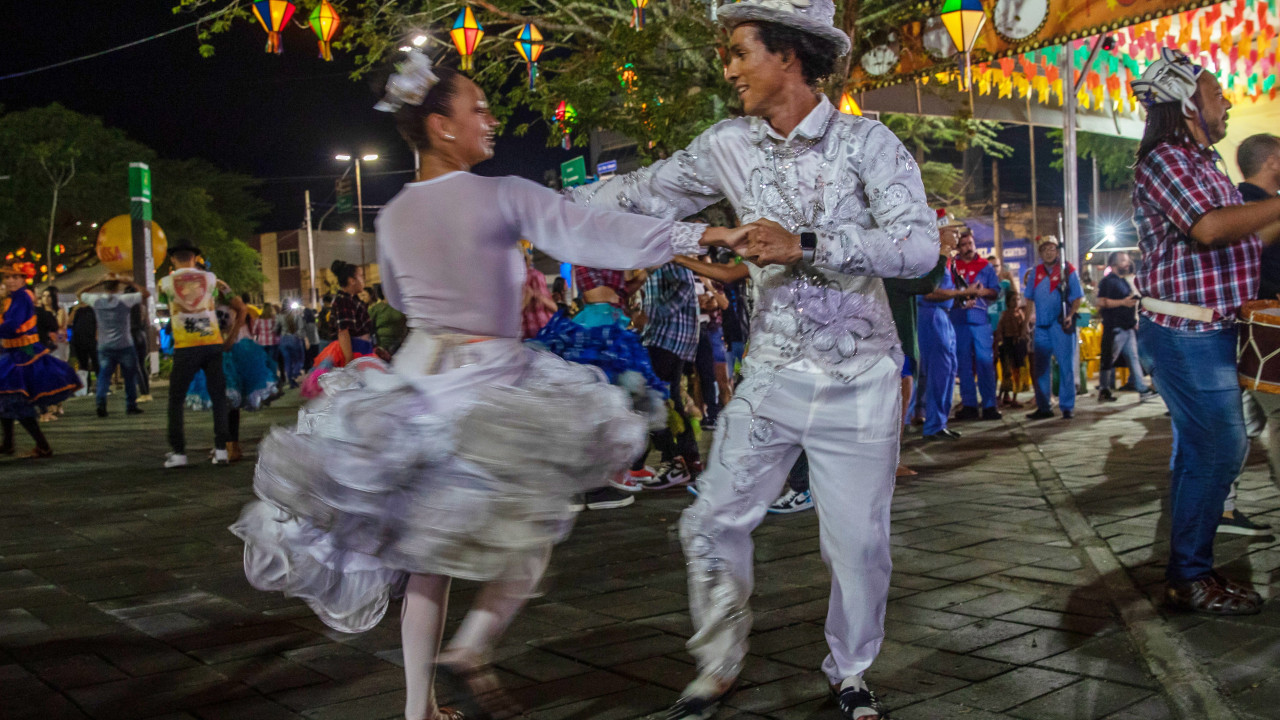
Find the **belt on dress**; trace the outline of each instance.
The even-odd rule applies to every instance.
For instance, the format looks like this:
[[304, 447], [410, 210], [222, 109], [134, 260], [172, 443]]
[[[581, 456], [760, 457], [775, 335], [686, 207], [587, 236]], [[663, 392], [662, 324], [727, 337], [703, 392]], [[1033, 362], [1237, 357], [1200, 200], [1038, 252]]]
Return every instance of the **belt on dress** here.
[[486, 336], [447, 332], [428, 329], [412, 329], [405, 345], [409, 344], [409, 340], [419, 341], [418, 338], [424, 337], [432, 343], [432, 347], [427, 351], [427, 356], [419, 363], [419, 370], [428, 375], [438, 374], [446, 356], [458, 348], [498, 339], [493, 336]]
[[39, 342], [39, 338], [37, 334], [28, 334], [12, 339], [8, 339], [0, 340], [0, 346], [7, 349], [12, 349], [26, 347], [35, 344]]
[[1150, 297], [1144, 297], [1141, 302], [1143, 308], [1152, 313], [1171, 316], [1201, 322], [1211, 322], [1222, 317], [1216, 310], [1205, 307], [1162, 300]]

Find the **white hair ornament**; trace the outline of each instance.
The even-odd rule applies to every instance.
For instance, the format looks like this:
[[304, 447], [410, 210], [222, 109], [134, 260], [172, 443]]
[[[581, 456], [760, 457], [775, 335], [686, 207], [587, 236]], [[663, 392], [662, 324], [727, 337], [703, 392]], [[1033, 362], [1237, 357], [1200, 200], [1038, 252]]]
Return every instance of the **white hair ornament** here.
[[417, 106], [422, 104], [427, 94], [434, 85], [439, 82], [439, 77], [433, 72], [431, 59], [417, 48], [409, 51], [406, 60], [396, 66], [396, 72], [391, 75], [386, 84], [384, 98], [376, 104], [374, 109], [385, 112], [395, 112], [405, 105]]

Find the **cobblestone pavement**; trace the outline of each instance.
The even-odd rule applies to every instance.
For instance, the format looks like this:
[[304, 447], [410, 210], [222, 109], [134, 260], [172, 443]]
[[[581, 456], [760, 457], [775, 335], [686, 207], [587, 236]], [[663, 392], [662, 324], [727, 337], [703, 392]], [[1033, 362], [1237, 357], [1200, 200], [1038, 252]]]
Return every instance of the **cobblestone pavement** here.
[[[1146, 598], [1160, 589], [1169, 426], [1159, 402], [1140, 406], [1129, 394], [1103, 409], [1083, 398], [1075, 421], [969, 423], [959, 444], [926, 444], [908, 435], [903, 458], [922, 474], [900, 481], [894, 504], [894, 572], [884, 648], [868, 678], [901, 720], [1022, 718], [1031, 719], [1275, 718], [1280, 701], [1280, 611], [1274, 603], [1254, 618], [1226, 620], [1160, 615]], [[396, 612], [372, 632], [351, 637], [326, 629], [302, 604], [251, 589], [242, 577], [240, 544], [225, 528], [251, 496], [251, 463], [163, 472], [163, 388], [140, 418], [96, 419], [89, 400], [71, 401], [65, 419], [47, 426], [58, 456], [36, 463], [0, 459], [0, 718], [96, 718], [373, 720], [400, 717], [403, 698]], [[494, 658], [506, 683], [535, 719], [573, 720], [657, 717], [692, 676], [684, 571], [674, 524], [690, 496], [678, 490], [644, 495], [629, 509], [584, 513], [573, 536], [556, 551], [546, 592], [514, 624]], [[718, 718], [837, 719], [820, 672], [828, 577], [817, 551], [815, 515], [770, 516], [756, 534], [757, 586], [752, 652], [739, 689]], [[1263, 593], [1275, 598], [1280, 549], [1276, 540], [1220, 537], [1219, 555], [1229, 574], [1252, 578]], [[1244, 476], [1240, 507], [1261, 521], [1280, 525], [1280, 494], [1256, 451]], [[257, 438], [270, 423], [290, 423], [295, 403], [244, 417], [243, 436]], [[194, 459], [208, 448], [209, 420], [192, 414], [187, 426]], [[450, 611], [455, 623], [469, 603], [474, 587], [457, 583]]]

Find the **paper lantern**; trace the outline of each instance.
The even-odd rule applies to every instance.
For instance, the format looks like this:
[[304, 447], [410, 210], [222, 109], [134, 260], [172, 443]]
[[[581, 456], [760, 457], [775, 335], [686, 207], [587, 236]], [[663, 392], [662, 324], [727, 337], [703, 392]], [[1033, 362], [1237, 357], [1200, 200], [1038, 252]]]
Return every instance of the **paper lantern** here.
[[945, 0], [942, 6], [940, 16], [958, 52], [964, 54], [964, 83], [966, 88], [970, 82], [969, 55], [978, 36], [986, 21], [986, 15], [980, 0]]
[[527, 64], [529, 85], [531, 91], [535, 89], [535, 79], [537, 75], [537, 62], [545, 47], [542, 34], [533, 23], [526, 23], [519, 34], [518, 39], [514, 44], [518, 52]]
[[644, 27], [644, 12], [649, 0], [630, 0], [633, 7], [633, 15], [632, 24], [638, 32]]
[[332, 61], [331, 42], [338, 32], [341, 22], [335, 7], [327, 0], [322, 0], [321, 4], [316, 7], [312, 12], [309, 19], [309, 25], [318, 37], [319, 43], [320, 57], [326, 61]]
[[296, 11], [296, 6], [287, 0], [258, 0], [252, 4], [252, 11], [268, 34], [266, 51], [270, 53], [281, 54], [283, 50], [281, 32]]
[[986, 15], [980, 0], [945, 0], [941, 10], [941, 18], [958, 52], [969, 53], [986, 21]]
[[573, 125], [576, 124], [577, 116], [576, 109], [566, 101], [561, 101], [558, 105], [554, 113], [555, 118], [563, 135], [561, 147], [566, 150], [571, 149], [572, 145], [570, 137], [570, 132]]
[[850, 115], [861, 116], [862, 112], [860, 108], [850, 93], [846, 92], [841, 96], [840, 107], [840, 112]]
[[471, 7], [467, 6], [458, 14], [450, 34], [455, 46], [462, 58], [460, 68], [464, 71], [469, 71], [473, 69], [473, 56], [484, 35], [484, 30], [475, 17]]
[[[130, 215], [119, 215], [102, 224], [99, 230], [96, 247], [96, 252], [99, 259], [110, 271], [121, 273], [132, 273], [134, 264], [133, 259], [132, 219]], [[164, 232], [154, 220], [151, 224], [151, 231], [153, 262], [153, 270], [159, 268], [167, 256], [167, 240]]]

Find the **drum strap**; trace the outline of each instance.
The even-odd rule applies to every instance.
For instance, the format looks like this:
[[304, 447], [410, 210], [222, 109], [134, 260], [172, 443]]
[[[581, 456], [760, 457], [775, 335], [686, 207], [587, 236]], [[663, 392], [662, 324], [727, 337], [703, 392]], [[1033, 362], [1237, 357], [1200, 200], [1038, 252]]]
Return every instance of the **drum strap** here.
[[1202, 322], [1211, 322], [1218, 318], [1218, 313], [1210, 308], [1161, 300], [1145, 296], [1142, 300], [1142, 307], [1152, 313], [1177, 317]]

